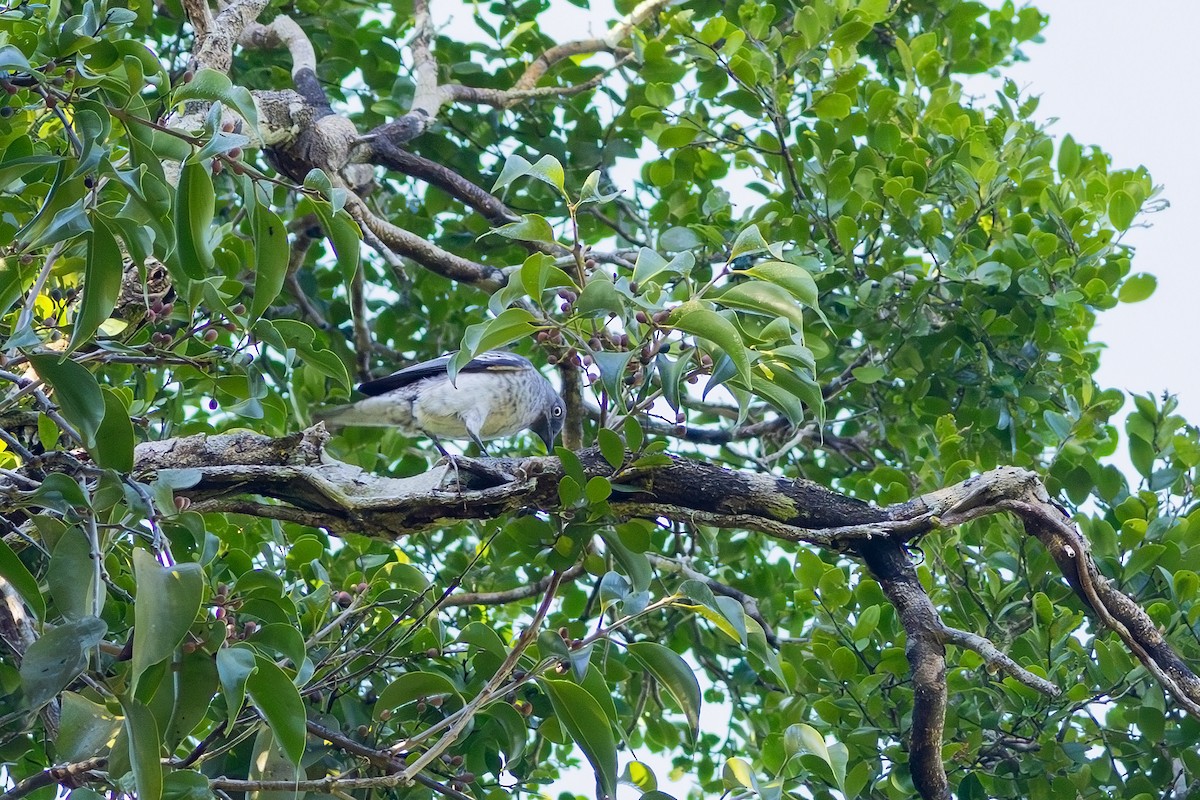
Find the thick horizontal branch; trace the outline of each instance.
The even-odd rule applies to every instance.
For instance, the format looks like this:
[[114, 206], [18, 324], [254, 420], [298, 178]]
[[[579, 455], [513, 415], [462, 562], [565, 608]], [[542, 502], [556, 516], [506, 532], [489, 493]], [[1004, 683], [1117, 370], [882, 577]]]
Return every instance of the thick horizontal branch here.
[[[321, 426], [277, 441], [249, 433], [191, 437], [138, 445], [137, 470], [194, 469], [197, 481], [183, 493], [206, 504], [206, 510], [222, 510], [221, 502], [236, 503], [239, 513], [255, 513], [246, 496], [258, 495], [282, 501], [300, 512], [319, 515], [319, 524], [336, 532], [356, 531], [384, 536], [401, 536], [454, 521], [491, 518], [525, 508], [555, 509], [559, 506], [558, 483], [566, 472], [558, 458], [488, 459], [481, 462], [515, 479], [499, 483], [490, 477], [481, 488], [445, 488], [451, 472], [446, 465], [410, 478], [384, 478], [321, 455], [326, 433]], [[678, 457], [663, 466], [613, 469], [595, 449], [579, 453], [587, 477], [605, 476], [622, 487], [609, 500], [613, 512], [622, 516], [667, 517], [696, 523], [757, 530], [780, 539], [840, 548], [852, 541], [928, 524], [918, 521], [889, 519], [887, 511], [838, 494], [815, 483], [729, 469]]]

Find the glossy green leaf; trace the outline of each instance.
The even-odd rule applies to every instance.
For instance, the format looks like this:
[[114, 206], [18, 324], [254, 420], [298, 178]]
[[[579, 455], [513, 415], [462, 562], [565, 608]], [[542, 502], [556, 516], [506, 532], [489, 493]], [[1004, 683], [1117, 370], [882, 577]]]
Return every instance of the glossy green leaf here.
[[34, 614], [39, 621], [45, 620], [46, 606], [36, 579], [17, 555], [1, 537], [0, 539], [0, 578], [7, 582], [16, 592]]
[[20, 675], [24, 706], [32, 711], [41, 708], [78, 677], [88, 664], [89, 656], [107, 633], [107, 624], [95, 617], [84, 617], [47, 630], [29, 646], [21, 663]]
[[216, 664], [220, 683], [225, 699], [228, 717], [227, 722], [231, 728], [241, 710], [246, 696], [246, 686], [250, 676], [257, 667], [256, 658], [252, 650], [244, 646], [220, 648], [216, 654]]
[[677, 329], [703, 338], [713, 343], [732, 360], [738, 375], [746, 386], [750, 385], [750, 361], [740, 334], [732, 323], [715, 312], [707, 309], [690, 306], [681, 306], [670, 318], [670, 324]]
[[548, 154], [543, 156], [535, 163], [529, 167], [526, 174], [548, 184], [557, 189], [560, 194], [565, 194], [565, 174], [562, 164], [554, 157]]
[[730, 256], [731, 260], [744, 256], [766, 251], [768, 246], [757, 225], [752, 224], [741, 231], [733, 243]]
[[97, 595], [96, 581], [99, 580], [92, 551], [92, 545], [79, 525], [67, 527], [54, 545], [46, 575], [47, 586], [56, 611], [68, 619], [75, 620], [98, 615], [97, 601], [103, 602], [104, 589]]
[[124, 726], [129, 752], [128, 757], [132, 770], [139, 800], [159, 800], [162, 794], [163, 778], [158, 727], [153, 714], [143, 703], [131, 698], [124, 698], [121, 703], [125, 715]]
[[451, 360], [448, 369], [448, 373], [453, 381], [461, 369], [471, 360], [481, 353], [502, 347], [518, 340], [529, 337], [535, 332], [535, 317], [524, 308], [508, 308], [496, 318], [469, 326], [464, 334], [460, 349]]
[[527, 175], [532, 167], [531, 162], [517, 154], [510, 154], [507, 159], [500, 174], [491, 189], [493, 193], [506, 187], [518, 178]]
[[307, 718], [304, 704], [296, 688], [286, 674], [269, 659], [257, 657], [255, 669], [246, 682], [246, 691], [269, 725], [282, 752], [295, 764], [299, 764], [305, 749]]
[[250, 324], [262, 315], [278, 296], [284, 284], [288, 267], [290, 250], [285, 226], [280, 217], [264, 205], [256, 203], [253, 212], [254, 248], [254, 293], [251, 304], [249, 320]]
[[1109, 220], [1118, 231], [1125, 231], [1130, 227], [1138, 211], [1138, 204], [1129, 193], [1124, 190], [1118, 190], [1109, 198], [1108, 211]]
[[615, 431], [607, 428], [602, 428], [597, 431], [597, 442], [603, 456], [613, 469], [619, 469], [625, 461], [625, 443]]
[[65, 761], [74, 762], [108, 752], [122, 724], [122, 719], [108, 710], [105, 706], [93, 702], [82, 695], [65, 690], [61, 697], [61, 714], [58, 737], [55, 741], [56, 753]]
[[1118, 298], [1121, 302], [1132, 303], [1139, 302], [1150, 297], [1157, 287], [1157, 279], [1152, 275], [1145, 273], [1139, 273], [1131, 276], [1123, 282], [1119, 291]]
[[394, 712], [409, 703], [433, 696], [442, 696], [449, 695], [461, 699], [460, 690], [448, 678], [441, 674], [430, 672], [408, 672], [398, 677], [384, 688], [374, 706], [373, 714], [377, 720], [384, 709]]
[[133, 568], [138, 591], [134, 607], [134, 629], [132, 675], [131, 682], [134, 688], [142, 674], [150, 667], [170, 657], [183, 640], [198, 615], [203, 592], [203, 571], [199, 564], [187, 563], [164, 567], [146, 550], [138, 548], [133, 551]]
[[539, 683], [550, 699], [557, 719], [573, 740], [577, 743], [594, 770], [598, 784], [605, 795], [615, 797], [617, 781], [617, 757], [616, 742], [610, 725], [598, 703], [584, 688], [573, 682], [564, 680], [540, 679]]
[[250, 92], [243, 87], [235, 86], [225, 74], [217, 70], [206, 68], [198, 69], [190, 81], [179, 85], [173, 90], [172, 99], [174, 103], [180, 103], [190, 100], [202, 100], [222, 103], [234, 110], [254, 129], [258, 126], [257, 110]]
[[803, 330], [803, 314], [800, 306], [786, 290], [776, 285], [762, 281], [747, 281], [737, 283], [713, 298], [716, 302], [728, 308], [738, 309], [771, 317], [787, 319], [798, 332]]
[[104, 417], [97, 431], [96, 444], [90, 451], [98, 464], [103, 467], [123, 472], [133, 471], [136, 438], [128, 409], [118, 393], [108, 387], [101, 387], [104, 400]]
[[698, 735], [701, 703], [701, 692], [695, 674], [682, 657], [669, 648], [655, 642], [632, 642], [627, 647], [629, 653], [670, 693], [686, 716], [693, 735]]
[[517, 222], [508, 223], [494, 229], [494, 233], [506, 238], [551, 244], [556, 241], [553, 229], [547, 220], [539, 214], [522, 214], [522, 219]]
[[185, 162], [181, 170], [176, 190], [173, 221], [177, 236], [177, 247], [167, 264], [173, 268], [173, 276], [177, 283], [185, 283], [187, 279], [202, 280], [214, 273], [213, 247], [210, 239], [215, 208], [215, 192], [210, 171], [203, 163], [194, 160]]
[[109, 228], [95, 219], [87, 250], [83, 290], [79, 311], [76, 316], [67, 353], [72, 352], [91, 338], [102, 323], [110, 317], [120, 292], [123, 274], [123, 260], [121, 252]]
[[219, 686], [217, 667], [213, 656], [201, 650], [196, 650], [182, 655], [172, 671], [173, 706], [169, 720], [163, 733], [165, 743], [169, 749], [175, 748], [201, 724], [206, 717]]
[[815, 281], [807, 270], [795, 264], [778, 260], [759, 263], [742, 272], [745, 274], [781, 286], [804, 305], [814, 309], [817, 305], [818, 291]]
[[91, 448], [96, 445], [96, 436], [106, 412], [104, 397], [95, 378], [88, 369], [78, 363], [55, 354], [38, 354], [29, 356], [29, 360], [39, 376], [54, 389], [53, 399], [59, 406], [63, 416], [77, 428], [86, 447]]

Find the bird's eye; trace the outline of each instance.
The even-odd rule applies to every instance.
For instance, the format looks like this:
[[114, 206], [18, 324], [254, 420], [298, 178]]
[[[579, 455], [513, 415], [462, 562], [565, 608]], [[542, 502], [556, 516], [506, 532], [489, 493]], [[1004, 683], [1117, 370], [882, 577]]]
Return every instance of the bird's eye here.
[[562, 417], [563, 410], [561, 406], [554, 406], [552, 412], [555, 417]]

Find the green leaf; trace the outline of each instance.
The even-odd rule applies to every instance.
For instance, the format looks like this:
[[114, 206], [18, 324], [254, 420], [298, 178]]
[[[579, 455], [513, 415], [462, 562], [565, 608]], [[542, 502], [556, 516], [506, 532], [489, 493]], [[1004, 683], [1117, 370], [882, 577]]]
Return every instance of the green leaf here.
[[582, 315], [590, 315], [597, 316], [602, 312], [606, 314], [620, 314], [624, 312], [627, 299], [616, 290], [610, 276], [598, 270], [588, 280], [586, 285], [574, 305], [575, 312]]
[[252, 205], [254, 240], [255, 273], [254, 294], [252, 299], [248, 324], [253, 324], [280, 294], [284, 284], [288, 267], [290, 250], [287, 238], [287, 231], [281, 219], [272, 210], [256, 201]]
[[157, 724], [153, 714], [146, 705], [132, 698], [123, 698], [121, 702], [125, 715], [125, 732], [128, 743], [129, 759], [137, 791], [138, 800], [159, 800], [162, 794], [163, 778], [160, 749], [160, 739]]
[[255, 130], [258, 126], [257, 111], [253, 98], [247, 89], [235, 86], [223, 72], [207, 68], [202, 68], [196, 72], [191, 81], [181, 84], [174, 89], [172, 95], [172, 103], [177, 104], [190, 100], [199, 100], [213, 102], [220, 102], [234, 110]]
[[1081, 149], [1072, 136], [1066, 134], [1060, 142], [1057, 168], [1060, 175], [1065, 178], [1073, 177], [1078, 173], [1081, 161]]
[[256, 668], [256, 657], [252, 650], [244, 646], [224, 647], [218, 650], [216, 656], [216, 663], [219, 679], [226, 702], [228, 725], [232, 728], [245, 700], [247, 681]]
[[1, 537], [0, 539], [0, 577], [9, 583], [34, 614], [40, 622], [45, 620], [46, 606], [36, 579], [17, 555]]
[[565, 197], [565, 174], [561, 163], [551, 155], [547, 154], [543, 156], [527, 170], [527, 174], [552, 186]]
[[209, 168], [197, 161], [187, 161], [182, 167], [176, 191], [173, 220], [177, 236], [177, 248], [166, 263], [173, 268], [173, 276], [178, 284], [185, 284], [187, 279], [202, 280], [214, 273], [213, 247], [209, 240], [213, 226], [215, 206], [215, 192]]
[[0, 70], [29, 73], [32, 69], [30, 64], [23, 52], [15, 46], [10, 44], [0, 45]]
[[756, 796], [761, 795], [756, 777], [750, 764], [742, 759], [734, 757], [726, 760], [722, 772], [723, 785], [728, 789], [735, 790], [743, 788], [752, 791]]
[[430, 672], [409, 672], [400, 676], [389, 684], [380, 694], [372, 710], [373, 717], [378, 720], [380, 712], [387, 710], [393, 712], [407, 704], [427, 697], [448, 695], [461, 699], [461, 695], [457, 686], [442, 674]]
[[535, 330], [536, 318], [524, 308], [515, 307], [507, 309], [493, 319], [469, 326], [464, 333], [460, 348], [448, 365], [448, 373], [452, 381], [466, 364], [481, 353], [502, 347], [520, 339], [531, 337]]
[[85, 617], [56, 626], [48, 630], [31, 644], [24, 657], [19, 671], [25, 708], [36, 710], [48, 703], [79, 676], [87, 666], [89, 653], [98, 645], [107, 631], [107, 623], [96, 617]]
[[246, 683], [247, 692], [270, 726], [283, 753], [295, 764], [299, 764], [304, 754], [306, 735], [306, 713], [304, 704], [295, 686], [283, 671], [271, 661], [260, 656], [256, 658], [256, 670], [251, 673]]
[[68, 691], [61, 693], [61, 716], [58, 736], [55, 741], [56, 755], [65, 761], [71, 762], [106, 754], [122, 724], [121, 718], [108, 711], [106, 707], [95, 703], [81, 695]]
[[69, 359], [63, 359], [60, 355], [32, 354], [27, 357], [39, 376], [54, 388], [54, 399], [58, 404], [64, 417], [77, 428], [86, 447], [93, 448], [96, 443], [96, 436], [105, 415], [105, 401], [97, 381], [88, 369]]
[[750, 361], [740, 334], [731, 322], [713, 311], [690, 304], [685, 304], [674, 311], [669, 321], [674, 328], [706, 339], [716, 345], [720, 351], [731, 359], [736, 369], [737, 374], [745, 386], [751, 386]]
[[872, 364], [852, 369], [851, 372], [852, 376], [860, 383], [869, 385], [877, 382], [886, 376], [886, 370], [881, 366]]
[[123, 260], [121, 252], [109, 228], [98, 219], [93, 219], [93, 228], [87, 247], [82, 295], [79, 311], [76, 315], [67, 354], [72, 352], [91, 337], [99, 327], [111, 314], [119, 296], [123, 275]]
[[1151, 296], [1157, 287], [1157, 280], [1155, 276], [1147, 273], [1139, 273], [1129, 277], [1123, 282], [1119, 291], [1118, 298], [1121, 302], [1132, 303], [1139, 302]]
[[512, 154], [507, 158], [500, 174], [491, 189], [493, 193], [500, 189], [507, 187], [512, 181], [529, 173], [533, 165], [526, 158], [516, 154]]
[[134, 575], [137, 591], [134, 607], [134, 626], [131, 692], [135, 690], [138, 680], [148, 668], [170, 657], [183, 640], [198, 614], [203, 594], [203, 570], [199, 564], [187, 563], [166, 567], [161, 566], [150, 552], [140, 547], [133, 550]]
[[714, 298], [716, 302], [728, 308], [735, 308], [770, 317], [776, 317], [788, 320], [796, 331], [803, 331], [803, 314], [800, 306], [786, 290], [774, 284], [761, 281], [746, 281], [735, 284]]
[[585, 689], [573, 682], [565, 680], [539, 679], [539, 683], [550, 698], [556, 717], [564, 729], [579, 746], [592, 766], [602, 793], [609, 798], [615, 797], [617, 784], [617, 756], [616, 743], [611, 726], [599, 704]]
[[757, 225], [752, 224], [739, 233], [732, 246], [730, 260], [736, 259], [742, 256], [766, 251], [768, 246]]
[[552, 243], [556, 241], [552, 227], [546, 219], [539, 214], [523, 214], [521, 221], [509, 223], [493, 229], [493, 233], [510, 239], [548, 243]]
[[681, 405], [683, 392], [686, 390], [684, 376], [692, 364], [692, 359], [688, 353], [683, 354], [680, 358], [673, 360], [660, 352], [655, 358], [655, 365], [660, 377], [660, 383], [664, 398], [673, 410], [678, 411]]
[[670, 693], [686, 716], [693, 735], [698, 735], [701, 703], [701, 691], [694, 672], [680, 656], [668, 647], [652, 642], [632, 642], [627, 647], [628, 652]]
[[[251, 748], [251, 762], [247, 777], [251, 780], [296, 782], [302, 778], [303, 774], [298, 764], [285, 753], [277, 737], [269, 726], [261, 726]], [[287, 790], [266, 790], [247, 793], [247, 800], [301, 800], [306, 794]]]
[[630, 350], [628, 351], [597, 351], [592, 353], [593, 360], [599, 370], [602, 384], [611, 399], [615, 400], [618, 404], [622, 404], [624, 400], [621, 381], [626, 376], [626, 368], [636, 351]]
[[844, 94], [838, 93], [829, 93], [822, 96], [809, 108], [809, 112], [823, 120], [837, 120], [848, 116], [852, 107], [851, 98]]
[[1138, 211], [1138, 204], [1130, 194], [1124, 190], [1116, 190], [1109, 199], [1108, 210], [1109, 220], [1118, 231], [1126, 231], [1131, 225]]
[[133, 470], [136, 438], [129, 412], [119, 394], [107, 386], [101, 388], [104, 399], [104, 416], [96, 437], [96, 445], [89, 450], [98, 464], [102, 467], [128, 473]]
[[581, 188], [577, 205], [581, 205], [592, 202], [599, 203], [607, 203], [619, 196], [621, 192], [617, 191], [609, 193], [600, 193], [598, 187], [601, 174], [600, 170], [594, 170], [585, 180]]
[[493, 703], [483, 711], [483, 718], [488, 719], [487, 728], [494, 725], [500, 734], [497, 738], [502, 752], [508, 762], [515, 762], [525, 750], [528, 738], [528, 729], [524, 718], [513, 706], [506, 703]]
[[602, 428], [597, 431], [597, 440], [601, 453], [607, 462], [615, 469], [619, 469], [625, 461], [625, 444], [616, 432], [607, 428]]
[[803, 304], [811, 308], [816, 308], [818, 301], [818, 288], [810, 273], [802, 267], [789, 262], [773, 260], [759, 263], [739, 273], [749, 275], [782, 287]]
[[201, 649], [184, 654], [172, 671], [174, 704], [164, 734], [164, 740], [169, 750], [175, 748], [188, 737], [206, 717], [218, 688], [219, 683], [217, 670], [213, 656]]

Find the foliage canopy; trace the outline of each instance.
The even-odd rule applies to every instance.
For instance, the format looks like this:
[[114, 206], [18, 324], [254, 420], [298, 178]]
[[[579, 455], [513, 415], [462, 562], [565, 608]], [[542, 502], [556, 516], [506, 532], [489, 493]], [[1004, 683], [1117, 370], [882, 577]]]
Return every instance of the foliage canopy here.
[[[1036, 9], [953, 0], [617, 3], [621, 17], [597, 37], [555, 43], [538, 26], [548, 1], [462, 5], [438, 28], [425, 1], [373, 7], [347, 2], [58, 1], [3, 6], [0, 15], [0, 488], [1, 757], [16, 797], [117, 792], [148, 800], [306, 791], [320, 796], [536, 797], [575, 759], [591, 768], [600, 794], [665, 798], [647, 756], [668, 757], [703, 797], [1191, 797], [1200, 784], [1200, 551], [1200, 519], [1192, 489], [1200, 442], [1169, 399], [1137, 395], [1122, 437], [1111, 421], [1125, 395], [1094, 383], [1096, 312], [1150, 295], [1154, 278], [1134, 272], [1123, 235], [1157, 195], [1146, 171], [1114, 168], [1103, 149], [1052, 137], [1031, 119], [1038, 102], [1007, 81], [993, 98], [967, 96], [964, 76], [1003, 72], [1047, 22]], [[306, 430], [316, 408], [349, 397], [355, 382], [458, 348], [463, 356], [507, 346], [556, 371], [570, 412], [561, 448], [549, 457], [462, 462], [463, 487], [448, 487], [431, 445], [384, 429]], [[1136, 474], [1109, 463], [1124, 446]], [[533, 453], [532, 437], [512, 442], [511, 455]]]

